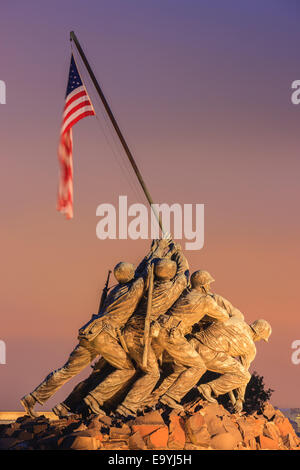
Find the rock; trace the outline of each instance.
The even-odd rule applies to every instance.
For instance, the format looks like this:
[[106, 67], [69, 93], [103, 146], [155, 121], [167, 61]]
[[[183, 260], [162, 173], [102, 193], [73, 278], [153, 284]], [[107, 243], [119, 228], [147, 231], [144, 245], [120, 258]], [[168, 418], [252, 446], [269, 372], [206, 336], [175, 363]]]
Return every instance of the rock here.
[[255, 425], [252, 423], [248, 422], [245, 418], [246, 417], [240, 417], [237, 422], [241, 433], [243, 438], [245, 442], [247, 442], [256, 437]]
[[300, 450], [300, 441], [296, 434], [290, 421], [278, 410], [268, 403], [263, 407], [262, 414], [256, 413], [249, 415], [245, 413], [239, 414], [231, 414], [218, 404], [212, 404], [202, 401], [197, 404], [199, 412], [191, 412], [192, 407], [184, 414], [179, 414], [173, 411], [164, 420], [162, 414], [158, 411], [151, 411], [130, 421], [125, 424], [122, 418], [111, 418], [107, 416], [97, 416], [80, 419], [74, 416], [51, 422], [44, 417], [34, 419], [23, 417], [16, 422], [9, 425], [0, 425], [0, 449], [29, 450], [33, 449], [40, 450], [73, 449], [78, 450], [95, 450], [99, 449], [110, 450], [143, 450], [148, 449], [197, 450], [224, 450], [291, 449]]
[[290, 434], [288, 434], [282, 438], [283, 444], [289, 449], [291, 449], [297, 447], [298, 443], [298, 442], [293, 435], [289, 433]]
[[115, 427], [111, 427], [109, 433], [110, 439], [117, 439], [119, 440], [128, 439], [131, 433], [131, 429], [127, 425], [123, 425], [121, 428]]
[[136, 425], [132, 425], [132, 432], [134, 433], [138, 431], [143, 438], [154, 432], [159, 429], [162, 425], [160, 424], [134, 424]]
[[262, 411], [264, 416], [269, 420], [271, 420], [275, 415], [276, 409], [275, 411], [274, 407], [268, 402], [264, 404]]
[[21, 429], [14, 432], [13, 437], [16, 437], [19, 441], [32, 440], [34, 438], [34, 434], [25, 430], [23, 430]]
[[274, 440], [270, 438], [263, 435], [262, 435], [258, 437], [259, 441], [259, 444], [261, 449], [264, 450], [278, 450], [279, 448], [279, 443]]
[[163, 419], [159, 411], [152, 411], [140, 416], [139, 416], [129, 423], [130, 425], [143, 424], [161, 425], [164, 426], [165, 424]]
[[87, 430], [88, 428], [84, 423], [80, 423], [78, 426], [73, 428], [73, 432], [78, 432]]
[[246, 442], [250, 440], [263, 434], [263, 430], [265, 422], [265, 419], [257, 418], [252, 417], [254, 416], [249, 416], [247, 417], [243, 416], [239, 418], [238, 417], [237, 422], [238, 426], [244, 440]]
[[36, 448], [39, 450], [56, 450], [58, 447], [58, 439], [56, 435], [52, 435], [39, 439], [36, 445]]
[[16, 431], [14, 427], [12, 426], [6, 426], [6, 428], [2, 430], [1, 436], [7, 438], [12, 437], [13, 435]]
[[248, 446], [243, 442], [239, 442], [234, 448], [233, 450], [250, 450]]
[[274, 422], [265, 422], [263, 431], [263, 435], [272, 439], [276, 441], [277, 442], [279, 442], [280, 438], [280, 433], [277, 427]]
[[208, 433], [207, 427], [205, 424], [203, 427], [192, 435], [191, 440], [193, 444], [198, 445], [202, 447], [209, 447], [210, 445], [210, 440], [211, 442], [209, 431]]
[[220, 417], [219, 417], [215, 415], [205, 415], [204, 418], [208, 431], [211, 436], [222, 433], [226, 432], [226, 430]]
[[108, 416], [98, 416], [96, 419], [101, 423], [107, 426], [111, 426], [112, 422], [112, 418], [111, 418]]
[[32, 430], [33, 434], [39, 434], [46, 431], [48, 429], [48, 425], [47, 423], [44, 423], [40, 424], [35, 424], [32, 426]]
[[211, 450], [211, 448], [202, 446], [200, 446], [187, 442], [185, 445], [184, 450]]
[[234, 436], [237, 442], [238, 443], [239, 443], [243, 442], [243, 438], [241, 433], [239, 429], [237, 424], [229, 418], [228, 419], [226, 422], [225, 418], [227, 417], [224, 417], [223, 420], [223, 425], [225, 429], [225, 432], [227, 432]]
[[7, 437], [1, 437], [0, 440], [0, 450], [6, 450], [12, 447], [16, 444], [20, 442], [17, 438]]
[[284, 417], [284, 418], [276, 416], [274, 422], [280, 433], [282, 437], [283, 437], [289, 434], [296, 436], [296, 434], [291, 424], [288, 419], [289, 418]]
[[203, 426], [206, 424], [204, 419], [203, 415], [198, 412], [194, 414], [187, 419], [185, 423], [186, 431], [187, 429], [188, 434], [191, 434], [199, 430]]
[[139, 431], [136, 432], [130, 436], [128, 441], [129, 447], [129, 449], [134, 450], [143, 450], [147, 449], [146, 445]]
[[157, 430], [146, 437], [146, 444], [149, 449], [164, 449], [167, 447], [168, 439], [169, 435], [167, 426], [162, 426], [164, 427], [161, 427]]
[[247, 447], [251, 450], [256, 450], [257, 448], [257, 443], [255, 438], [251, 438], [247, 443]]
[[236, 447], [238, 443], [236, 437], [231, 434], [227, 432], [224, 432], [212, 437], [211, 442], [211, 447], [216, 450], [232, 450]]
[[101, 447], [102, 448], [105, 450], [129, 450], [128, 443], [123, 441], [116, 441], [112, 442], [108, 441], [103, 443]]
[[276, 409], [275, 412], [275, 416], [278, 417], [285, 418], [285, 415], [278, 409]]
[[16, 420], [16, 423], [20, 423], [24, 424], [25, 423], [29, 423], [29, 422], [31, 423], [35, 421], [35, 419], [30, 417], [29, 415], [25, 415], [20, 417]]
[[91, 428], [84, 431], [76, 431], [71, 434], [73, 435], [87, 437], [92, 437], [96, 439], [97, 439], [97, 441], [101, 442], [104, 440], [104, 436], [101, 432], [101, 431], [95, 428]]
[[210, 443], [210, 435], [207, 428], [204, 418], [200, 413], [196, 413], [187, 419], [185, 425], [186, 433], [192, 443], [196, 445], [204, 447], [208, 447]]
[[99, 444], [95, 438], [94, 437], [78, 435], [74, 433], [75, 434], [71, 434], [59, 439], [58, 444], [59, 449], [85, 450], [96, 450], [99, 448]]
[[184, 428], [184, 422], [182, 418], [174, 413], [171, 413], [170, 418], [169, 430], [168, 447], [170, 449], [184, 449], [186, 438]]
[[254, 430], [255, 436], [259, 436], [259, 435], [263, 434], [263, 431], [265, 423], [265, 419], [262, 417], [257, 416], [256, 418], [255, 418], [250, 415], [246, 418], [248, 422], [253, 424], [253, 428]]
[[223, 406], [218, 404], [219, 403], [209, 403], [205, 402], [203, 405], [203, 410], [200, 411], [206, 416], [217, 416], [222, 417], [226, 415], [229, 416], [230, 414]]
[[92, 430], [96, 430], [100, 432], [100, 431], [103, 427], [103, 423], [101, 423], [98, 419], [94, 419], [90, 421], [87, 426], [87, 429]]

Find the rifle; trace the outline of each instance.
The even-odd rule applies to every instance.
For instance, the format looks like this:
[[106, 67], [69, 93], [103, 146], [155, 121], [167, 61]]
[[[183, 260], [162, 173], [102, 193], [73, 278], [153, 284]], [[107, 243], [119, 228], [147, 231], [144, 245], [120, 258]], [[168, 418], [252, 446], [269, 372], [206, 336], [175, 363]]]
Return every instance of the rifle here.
[[100, 314], [103, 308], [107, 295], [109, 289], [108, 287], [110, 276], [112, 271], [110, 270], [109, 269], [105, 285], [103, 289], [101, 297], [98, 311], [98, 315]]

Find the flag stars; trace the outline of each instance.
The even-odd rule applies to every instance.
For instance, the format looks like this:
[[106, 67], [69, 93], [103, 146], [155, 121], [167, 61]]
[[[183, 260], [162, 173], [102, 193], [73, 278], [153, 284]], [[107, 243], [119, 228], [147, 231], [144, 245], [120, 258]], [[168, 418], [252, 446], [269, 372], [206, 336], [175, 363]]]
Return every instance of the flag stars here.
[[71, 58], [71, 64], [70, 68], [69, 81], [67, 87], [67, 91], [66, 96], [77, 88], [81, 86], [83, 86], [83, 84], [79, 75], [74, 59], [73, 55]]

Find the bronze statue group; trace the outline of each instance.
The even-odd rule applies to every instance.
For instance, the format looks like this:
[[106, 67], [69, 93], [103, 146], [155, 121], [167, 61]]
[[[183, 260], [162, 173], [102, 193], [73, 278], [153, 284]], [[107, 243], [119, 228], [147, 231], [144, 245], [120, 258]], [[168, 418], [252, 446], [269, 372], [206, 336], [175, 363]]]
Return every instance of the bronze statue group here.
[[[261, 339], [267, 341], [271, 333], [271, 325], [265, 320], [256, 320], [252, 325], [247, 324], [242, 313], [223, 297], [212, 292], [210, 287], [214, 279], [206, 270], [196, 270], [189, 279], [189, 264], [179, 245], [168, 238], [153, 241], [149, 252], [136, 269], [131, 263], [119, 262], [113, 270], [117, 284], [109, 292], [98, 315], [93, 315], [92, 319], [79, 330], [78, 343], [63, 366], [49, 374], [38, 387], [20, 400], [26, 411], [32, 417], [38, 416], [33, 407], [38, 403], [42, 405], [65, 383], [98, 358], [92, 377], [98, 372], [99, 381], [90, 381], [92, 387], [82, 387], [79, 396], [74, 388], [78, 409], [86, 409], [90, 414], [105, 415], [106, 405], [116, 397], [121, 397], [111, 412], [115, 416], [133, 416], [147, 407], [152, 407], [160, 403], [179, 412], [183, 410], [182, 400], [195, 386], [203, 398], [210, 402], [216, 402], [219, 395], [230, 393], [236, 413], [242, 411], [246, 387], [250, 379], [249, 367], [256, 354], [255, 342]], [[65, 417], [72, 411], [69, 405], [70, 400], [66, 400], [52, 408], [59, 417]], [[205, 384], [197, 385], [206, 370], [219, 373], [217, 378]], [[99, 374], [99, 369], [110, 365], [107, 374]], [[162, 373], [165, 364], [168, 364], [168, 373]]]

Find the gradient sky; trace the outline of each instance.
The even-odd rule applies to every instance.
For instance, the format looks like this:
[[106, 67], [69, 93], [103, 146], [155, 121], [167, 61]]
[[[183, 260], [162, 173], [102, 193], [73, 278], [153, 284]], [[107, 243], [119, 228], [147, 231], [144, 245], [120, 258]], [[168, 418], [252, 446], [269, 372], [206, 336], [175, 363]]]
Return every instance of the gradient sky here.
[[[69, 31], [75, 30], [100, 82], [156, 202], [205, 203], [205, 244], [203, 250], [186, 252], [192, 269], [208, 269], [216, 279], [214, 289], [243, 311], [248, 322], [263, 317], [272, 323], [273, 331], [269, 344], [258, 344], [258, 353], [252, 368], [264, 377], [267, 385], [275, 390], [272, 401], [279, 407], [299, 407], [300, 366], [291, 363], [291, 343], [300, 337], [299, 300], [299, 188], [300, 108], [291, 103], [291, 83], [300, 77], [299, 1], [226, 0], [152, 0], [22, 1], [16, 0], [1, 6], [0, 25], [0, 77], [7, 85], [7, 105], [0, 105], [0, 205], [1, 227], [0, 338], [7, 344], [7, 365], [0, 365], [0, 410], [20, 410], [19, 398], [30, 391], [52, 370], [61, 366], [76, 343], [77, 331], [97, 309], [107, 270], [123, 259], [137, 263], [148, 249], [148, 241], [101, 241], [96, 238], [96, 207], [103, 202], [116, 203], [119, 195], [127, 195], [131, 203], [145, 200], [112, 132], [86, 73], [80, 68], [99, 118], [87, 118], [74, 127], [74, 220], [67, 221], [55, 211], [58, 168], [56, 153], [70, 56]], [[43, 408], [48, 409], [64, 398], [74, 385], [90, 371], [86, 370], [57, 393]]]

